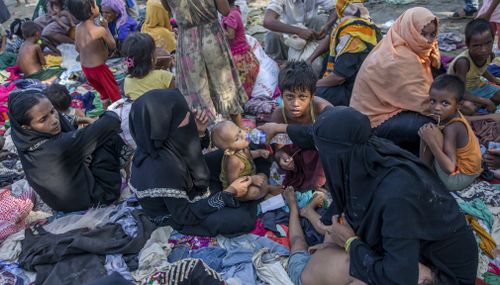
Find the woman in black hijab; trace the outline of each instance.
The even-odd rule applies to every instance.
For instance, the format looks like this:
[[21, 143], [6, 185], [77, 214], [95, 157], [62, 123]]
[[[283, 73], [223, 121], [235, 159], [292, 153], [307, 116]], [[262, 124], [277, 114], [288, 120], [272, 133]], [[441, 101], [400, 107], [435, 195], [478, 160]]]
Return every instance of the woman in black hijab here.
[[120, 156], [126, 147], [124, 143], [117, 134], [120, 130], [120, 121], [117, 115], [111, 112], [106, 112], [94, 123], [84, 128], [76, 130], [54, 108], [48, 99], [42, 93], [26, 92], [10, 96], [8, 102], [13, 141], [17, 149], [28, 182], [40, 196], [45, 203], [55, 210], [67, 212], [83, 210], [103, 204], [110, 204], [119, 197], [121, 184], [120, 165]]
[[306, 147], [314, 145], [318, 149], [327, 179], [327, 184], [333, 199], [332, 205], [328, 212], [321, 220], [320, 226], [326, 234], [325, 238], [341, 247], [345, 247], [349, 256], [349, 272], [351, 276], [369, 284], [417, 284], [419, 273], [419, 262], [432, 269], [437, 284], [474, 284], [476, 274], [478, 254], [476, 241], [454, 199], [431, 171], [414, 156], [387, 140], [373, 136], [368, 118], [354, 109], [347, 107], [329, 107], [318, 118], [313, 127], [267, 125], [263, 128], [270, 134], [285, 130], [294, 142]]
[[250, 183], [249, 179], [245, 177], [237, 180], [226, 189], [212, 194], [208, 188], [210, 174], [203, 158], [195, 120], [189, 109], [184, 97], [176, 88], [168, 90], [153, 90], [146, 93], [133, 103], [130, 114], [130, 131], [137, 145], [132, 167], [130, 186], [137, 196], [141, 205], [148, 216], [158, 225], [168, 225], [185, 234], [204, 236], [214, 236], [218, 234], [224, 234], [228, 235], [248, 232], [252, 230], [256, 220], [256, 202], [240, 203], [235, 198], [244, 195]]

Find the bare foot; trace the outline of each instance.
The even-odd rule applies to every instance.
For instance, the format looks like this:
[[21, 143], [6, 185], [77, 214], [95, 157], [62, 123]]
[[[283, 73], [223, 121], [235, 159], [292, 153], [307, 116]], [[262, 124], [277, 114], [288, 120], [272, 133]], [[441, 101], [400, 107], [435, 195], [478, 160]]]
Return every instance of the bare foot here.
[[292, 208], [297, 209], [297, 204], [295, 196], [295, 192], [293, 187], [289, 186], [284, 190], [283, 194], [282, 194], [285, 199], [290, 210], [292, 210]]
[[320, 191], [315, 191], [312, 199], [304, 208], [300, 209], [300, 216], [305, 217], [309, 216], [310, 213], [315, 211], [317, 208], [321, 207], [326, 199], [326, 194]]

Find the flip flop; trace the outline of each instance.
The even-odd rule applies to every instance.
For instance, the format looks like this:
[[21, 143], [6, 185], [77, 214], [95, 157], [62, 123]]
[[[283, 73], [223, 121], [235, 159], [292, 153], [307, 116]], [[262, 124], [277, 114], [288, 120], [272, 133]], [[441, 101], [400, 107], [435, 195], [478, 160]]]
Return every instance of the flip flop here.
[[[454, 19], [471, 19], [475, 17], [478, 11], [470, 11], [468, 12], [464, 10], [460, 10], [462, 11], [457, 11], [453, 13], [453, 15], [449, 18]], [[464, 14], [461, 14], [462, 13]]]

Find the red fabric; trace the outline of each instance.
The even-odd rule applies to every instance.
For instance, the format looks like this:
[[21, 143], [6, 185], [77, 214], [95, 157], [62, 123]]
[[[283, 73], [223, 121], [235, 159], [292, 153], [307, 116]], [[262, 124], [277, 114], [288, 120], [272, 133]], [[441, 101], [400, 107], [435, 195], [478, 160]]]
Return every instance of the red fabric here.
[[251, 233], [260, 236], [265, 236], [265, 235], [267, 231], [262, 223], [260, 218], [257, 219], [254, 229], [249, 233]]
[[326, 180], [318, 150], [301, 150], [297, 145], [286, 145], [283, 149], [288, 155], [293, 156], [295, 171], [287, 171], [283, 183], [283, 187], [293, 186], [298, 191], [306, 191], [319, 188], [325, 184]]
[[110, 100], [114, 102], [121, 99], [119, 88], [117, 82], [108, 66], [105, 63], [96, 67], [89, 68], [82, 65], [82, 70], [87, 80], [91, 86], [99, 92], [102, 101]]
[[15, 197], [11, 195], [11, 191], [8, 189], [0, 189], [0, 242], [6, 238], [10, 235], [22, 229], [26, 226], [24, 221], [27, 216], [33, 208], [33, 194], [32, 190], [24, 192], [20, 197]]
[[8, 67], [5, 70], [9, 72], [10, 72], [10, 76], [6, 79], [6, 81], [10, 81], [21, 78], [20, 71], [19, 67], [16, 65]]
[[476, 278], [476, 280], [475, 285], [491, 285], [482, 280], [478, 278]]
[[271, 231], [267, 231], [266, 235], [264, 236], [290, 249], [290, 244], [288, 236], [288, 227], [284, 225], [281, 224], [277, 226], [281, 227], [284, 231], [285, 231], [286, 235], [285, 237], [280, 237], [276, 235], [275, 234], [275, 233]]
[[489, 263], [489, 269], [488, 271], [497, 275], [500, 275], [500, 268], [493, 263]]

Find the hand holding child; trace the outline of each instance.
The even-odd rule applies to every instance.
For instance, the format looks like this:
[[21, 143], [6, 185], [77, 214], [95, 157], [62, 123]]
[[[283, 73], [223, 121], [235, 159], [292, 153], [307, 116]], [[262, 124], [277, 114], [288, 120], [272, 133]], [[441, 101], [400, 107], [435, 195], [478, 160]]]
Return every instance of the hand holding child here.
[[347, 221], [343, 213], [341, 217], [344, 223], [340, 223], [338, 214], [332, 217], [332, 223], [330, 226], [324, 225], [319, 219], [317, 223], [318, 229], [322, 229], [325, 233], [325, 242], [330, 242], [335, 244], [343, 248], [347, 240], [352, 237], [356, 235], [354, 231]]
[[265, 180], [264, 176], [258, 175], [255, 175], [251, 176], [252, 183], [250, 184], [260, 187], [262, 187], [265, 181]]
[[252, 180], [250, 176], [245, 176], [237, 179], [226, 189], [223, 191], [231, 193], [237, 198], [238, 198], [242, 197], [246, 195], [248, 191], [248, 187], [252, 184]]
[[195, 118], [195, 122], [197, 127], [198, 133], [200, 136], [204, 136], [207, 128], [208, 126], [208, 117], [205, 111], [196, 109], [193, 109], [192, 112]]

